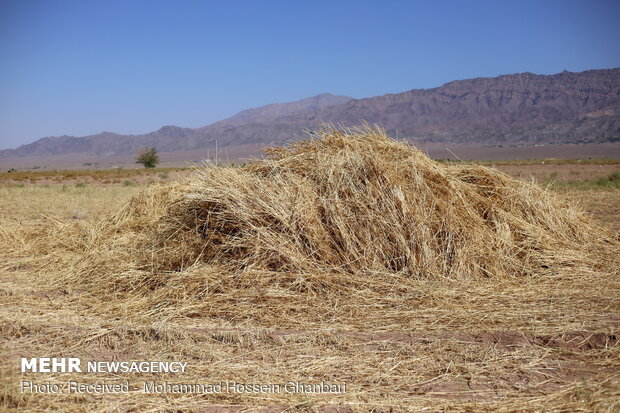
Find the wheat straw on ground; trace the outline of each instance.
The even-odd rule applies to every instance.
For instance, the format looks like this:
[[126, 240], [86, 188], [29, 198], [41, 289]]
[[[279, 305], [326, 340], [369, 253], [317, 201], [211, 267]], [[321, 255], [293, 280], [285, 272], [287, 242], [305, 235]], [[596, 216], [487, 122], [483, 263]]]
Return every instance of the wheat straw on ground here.
[[[619, 311], [619, 240], [572, 205], [543, 188], [482, 166], [436, 162], [409, 145], [389, 139], [381, 130], [326, 130], [318, 131], [308, 140], [270, 151], [267, 157], [241, 166], [208, 166], [182, 182], [148, 187], [119, 209], [96, 219], [66, 222], [46, 219], [29, 228], [0, 231], [2, 256], [13, 257], [9, 264], [14, 271], [27, 266], [29, 281], [15, 297], [22, 297], [38, 283], [61, 286], [63, 292], [48, 302], [28, 301], [39, 316], [25, 325], [29, 310], [24, 308], [2, 327], [23, 346], [37, 346], [24, 338], [30, 334], [54, 338], [50, 348], [67, 355], [104, 348], [111, 353], [137, 342], [150, 354], [193, 358], [197, 365], [194, 379], [211, 380], [234, 378], [267, 382], [310, 377], [351, 382], [351, 393], [333, 398], [317, 396], [317, 403], [342, 402], [355, 409], [400, 406], [488, 410], [535, 410], [541, 405], [571, 410], [585, 406], [613, 407], [617, 395], [618, 341], [579, 355], [578, 369], [597, 368], [586, 384], [567, 377], [548, 378], [566, 360], [566, 351], [529, 343], [535, 340], [567, 340], [565, 334], [590, 330], [605, 338], [617, 336], [608, 317]], [[42, 321], [48, 306], [71, 308], [74, 325], [85, 325], [84, 330], [58, 333]], [[525, 340], [517, 346], [479, 346], [471, 335], [493, 335], [499, 330], [522, 334]], [[215, 402], [267, 406], [296, 404], [292, 395], [261, 399], [219, 398]], [[120, 411], [135, 407], [161, 408], [161, 400], [146, 397], [137, 402], [123, 400]], [[184, 396], [174, 399], [176, 408], [200, 408], [199, 400]], [[19, 407], [22, 397], [9, 392], [10, 403]], [[87, 406], [102, 406], [86, 399]]]

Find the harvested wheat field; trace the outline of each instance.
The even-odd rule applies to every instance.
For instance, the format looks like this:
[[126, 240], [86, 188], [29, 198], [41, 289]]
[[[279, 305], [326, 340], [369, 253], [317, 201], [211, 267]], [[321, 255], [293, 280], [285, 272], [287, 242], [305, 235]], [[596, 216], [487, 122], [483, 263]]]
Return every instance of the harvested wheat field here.
[[[577, 203], [542, 187], [483, 166], [435, 162], [411, 146], [389, 139], [379, 130], [328, 130], [320, 131], [306, 141], [271, 150], [266, 158], [240, 166], [206, 166], [174, 183], [150, 185], [127, 201], [113, 199], [88, 216], [34, 218], [14, 212], [1, 219], [1, 340], [3, 389], [0, 404], [4, 410], [141, 411], [177, 410], [204, 411], [286, 410], [339, 411], [437, 410], [462, 411], [614, 411], [620, 408], [620, 352], [619, 337], [620, 243], [617, 233], [580, 210]], [[186, 361], [184, 373], [87, 372], [21, 373], [21, 357], [75, 357], [85, 361]], [[129, 393], [86, 394], [70, 390], [70, 382], [129, 384]], [[60, 387], [60, 394], [23, 389], [24, 381]], [[222, 385], [221, 391], [198, 391], [196, 385]], [[150, 391], [152, 383], [164, 385], [166, 392]]]

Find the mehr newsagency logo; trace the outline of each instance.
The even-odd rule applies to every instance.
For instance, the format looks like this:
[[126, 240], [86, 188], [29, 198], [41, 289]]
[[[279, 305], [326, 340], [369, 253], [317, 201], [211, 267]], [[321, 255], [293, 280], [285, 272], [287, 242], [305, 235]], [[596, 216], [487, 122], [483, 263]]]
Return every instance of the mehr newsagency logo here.
[[82, 373], [86, 372], [93, 373], [185, 373], [187, 362], [173, 361], [89, 361], [83, 364], [81, 359], [77, 358], [59, 358], [41, 357], [39, 358], [21, 358], [21, 372], [44, 373]]
[[[320, 393], [341, 394], [347, 392], [347, 383], [327, 383], [323, 381], [315, 383], [309, 383], [297, 381], [288, 381], [284, 383], [246, 383], [230, 380], [224, 380], [213, 383], [194, 382], [190, 383], [176, 383], [165, 381], [145, 381], [140, 384], [131, 384], [127, 380], [119, 382], [110, 382], [98, 380], [93, 382], [83, 383], [71, 380], [63, 383], [49, 381], [40, 383], [23, 379], [20, 386], [21, 392], [56, 394], [70, 393], [93, 394], [138, 392], [156, 394], [166, 393], [187, 394], [253, 394], [276, 393]], [[124, 373], [166, 373], [177, 374], [186, 372], [188, 363], [180, 361], [90, 361], [84, 362], [79, 358], [69, 358], [36, 357], [34, 358], [21, 358], [21, 373], [109, 373], [113, 374]]]

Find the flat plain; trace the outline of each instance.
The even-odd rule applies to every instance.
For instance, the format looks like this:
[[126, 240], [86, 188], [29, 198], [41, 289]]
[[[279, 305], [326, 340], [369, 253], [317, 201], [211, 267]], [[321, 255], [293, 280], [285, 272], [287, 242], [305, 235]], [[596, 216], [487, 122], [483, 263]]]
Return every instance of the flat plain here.
[[[96, 299], [73, 286], [47, 282], [38, 278], [32, 257], [15, 255], [20, 231], [47, 227], [51, 221], [66, 224], [98, 219], [116, 210], [146, 186], [180, 180], [192, 173], [190, 169], [26, 172], [0, 174], [0, 264], [0, 339], [1, 373], [0, 408], [7, 411], [58, 409], [65, 411], [243, 411], [254, 409], [265, 411], [386, 411], [395, 410], [502, 411], [616, 411], [620, 406], [620, 347], [619, 343], [620, 281], [617, 276], [592, 282], [592, 278], [570, 277], [535, 277], [482, 281], [412, 280], [408, 290], [418, 292], [398, 299], [411, 301], [405, 306], [395, 300], [366, 303], [367, 308], [324, 308], [324, 315], [311, 322], [298, 322], [292, 312], [290, 322], [271, 323], [269, 315], [252, 323], [231, 316], [210, 318], [170, 312], [164, 317], [129, 310], [124, 314], [109, 311], [104, 298]], [[533, 180], [577, 204], [618, 237], [620, 229], [620, 164], [613, 161], [555, 161], [489, 162], [485, 163], [521, 179]], [[69, 373], [42, 375], [19, 373], [20, 357], [78, 357], [88, 360], [179, 360], [188, 362], [188, 372], [184, 375]], [[346, 383], [346, 393], [285, 393], [226, 392], [217, 394], [149, 394], [142, 391], [144, 381], [179, 383], [287, 383]], [[127, 382], [140, 388], [131, 395], [45, 394], [19, 391], [23, 380], [62, 385], [73, 379], [82, 382]], [[380, 314], [383, 306], [408, 309], [386, 318], [366, 316], [364, 323], [355, 322], [359, 313]]]

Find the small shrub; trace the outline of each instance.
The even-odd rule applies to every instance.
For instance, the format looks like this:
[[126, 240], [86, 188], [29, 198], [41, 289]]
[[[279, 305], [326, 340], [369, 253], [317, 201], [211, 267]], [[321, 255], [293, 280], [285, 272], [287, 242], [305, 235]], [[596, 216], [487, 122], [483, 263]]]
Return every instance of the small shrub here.
[[146, 168], [155, 168], [159, 162], [159, 158], [157, 154], [157, 150], [153, 147], [147, 147], [138, 153], [136, 157], [136, 163], [142, 164]]
[[596, 180], [595, 183], [596, 186], [606, 186], [608, 182], [609, 182], [607, 178], [600, 178]]

